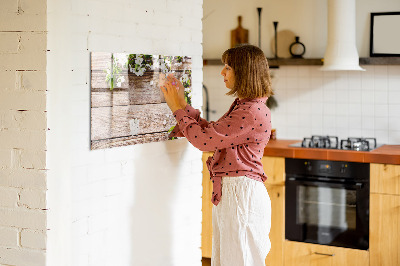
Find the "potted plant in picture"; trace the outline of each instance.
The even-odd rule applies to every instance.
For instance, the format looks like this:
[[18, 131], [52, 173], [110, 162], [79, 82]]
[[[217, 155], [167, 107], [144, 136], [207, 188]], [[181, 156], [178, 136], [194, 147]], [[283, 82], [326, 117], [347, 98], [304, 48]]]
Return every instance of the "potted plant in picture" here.
[[129, 87], [129, 97], [131, 105], [138, 104], [160, 103], [161, 101], [159, 93], [159, 90], [156, 85], [156, 78], [154, 74], [154, 69], [157, 64], [158, 56], [139, 54], [129, 54], [127, 62], [128, 71]]
[[107, 74], [105, 80], [109, 87], [112, 92], [115, 87], [121, 87], [123, 82], [125, 81], [125, 76], [121, 75], [123, 67], [121, 63], [119, 62], [118, 58], [114, 58], [114, 54], [111, 54], [111, 62], [110, 67], [103, 71]]

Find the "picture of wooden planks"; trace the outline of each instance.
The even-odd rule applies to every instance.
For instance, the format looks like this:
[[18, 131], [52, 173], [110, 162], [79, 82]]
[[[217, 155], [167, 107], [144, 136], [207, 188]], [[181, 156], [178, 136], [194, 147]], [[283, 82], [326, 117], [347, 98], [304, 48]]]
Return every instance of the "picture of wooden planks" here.
[[115, 54], [102, 52], [96, 53], [92, 52], [91, 57], [91, 149], [102, 149], [158, 141], [164, 141], [168, 139], [168, 132], [176, 123], [159, 87], [159, 75], [172, 73], [184, 83], [186, 93], [191, 91], [191, 57], [147, 55], [120, 53]]

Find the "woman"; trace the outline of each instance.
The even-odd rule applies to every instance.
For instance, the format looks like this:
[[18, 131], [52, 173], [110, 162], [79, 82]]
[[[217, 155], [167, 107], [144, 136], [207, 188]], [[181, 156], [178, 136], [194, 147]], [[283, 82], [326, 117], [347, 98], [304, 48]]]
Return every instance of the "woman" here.
[[244, 45], [226, 50], [222, 56], [222, 61], [225, 65], [221, 72], [225, 85], [229, 90], [228, 95], [232, 95], [237, 97], [227, 112], [217, 122], [208, 122], [200, 117], [200, 111], [193, 108], [185, 102], [183, 85], [171, 75], [161, 88], [167, 103], [178, 123], [169, 136], [185, 136], [191, 144], [202, 151], [214, 151], [214, 155], [208, 158], [207, 163], [213, 185], [212, 201], [214, 205], [212, 217], [213, 223], [213, 238], [212, 265], [233, 266], [238, 265], [265, 265], [265, 259], [270, 249], [269, 235], [271, 219], [271, 203], [266, 189], [263, 183], [266, 179], [261, 162], [264, 149], [268, 142], [270, 136], [271, 124], [270, 111], [266, 105], [266, 100], [272, 93], [268, 64], [265, 56], [259, 48], [251, 45]]

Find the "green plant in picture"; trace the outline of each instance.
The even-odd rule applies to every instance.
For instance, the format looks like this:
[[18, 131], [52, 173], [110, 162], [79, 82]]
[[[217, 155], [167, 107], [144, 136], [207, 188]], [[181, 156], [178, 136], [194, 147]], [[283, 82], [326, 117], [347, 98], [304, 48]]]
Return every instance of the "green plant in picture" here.
[[112, 53], [111, 57], [111, 67], [103, 71], [107, 74], [105, 80], [106, 82], [110, 87], [111, 92], [115, 87], [121, 87], [122, 84], [125, 80], [124, 76], [120, 75], [122, 71], [122, 66], [117, 58], [114, 58], [114, 56]]
[[183, 85], [185, 89], [184, 96], [185, 94], [185, 99], [188, 104], [191, 105], [191, 96], [192, 98], [190, 87], [191, 89], [191, 70], [185, 70], [180, 80]]
[[[168, 130], [168, 134], [170, 134], [173, 130], [175, 127], [176, 126], [173, 126]], [[171, 140], [178, 139], [176, 137], [172, 137], [170, 138]]]
[[168, 75], [168, 74], [174, 72], [172, 71], [171, 71], [173, 59], [175, 57], [171, 56], [163, 56], [163, 57], [159, 59], [159, 65], [161, 73]]
[[183, 57], [181, 56], [177, 56], [175, 57], [176, 59], [176, 65], [178, 66], [182, 65], [183, 61]]
[[152, 55], [136, 54], [129, 54], [127, 62], [127, 66], [132, 73], [136, 74], [136, 76], [143, 76], [146, 70], [154, 70], [154, 58], [156, 58]]

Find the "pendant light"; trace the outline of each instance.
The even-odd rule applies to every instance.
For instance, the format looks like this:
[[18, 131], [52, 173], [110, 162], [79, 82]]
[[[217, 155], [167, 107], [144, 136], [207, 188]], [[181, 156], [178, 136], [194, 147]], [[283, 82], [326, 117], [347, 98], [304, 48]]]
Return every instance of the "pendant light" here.
[[359, 57], [356, 46], [356, 21], [355, 16], [356, 14], [355, 9], [356, 5], [355, 0], [328, 0], [328, 40], [327, 47], [325, 52], [323, 65], [320, 70], [327, 71], [353, 70], [360, 71], [366, 71], [359, 66]]

